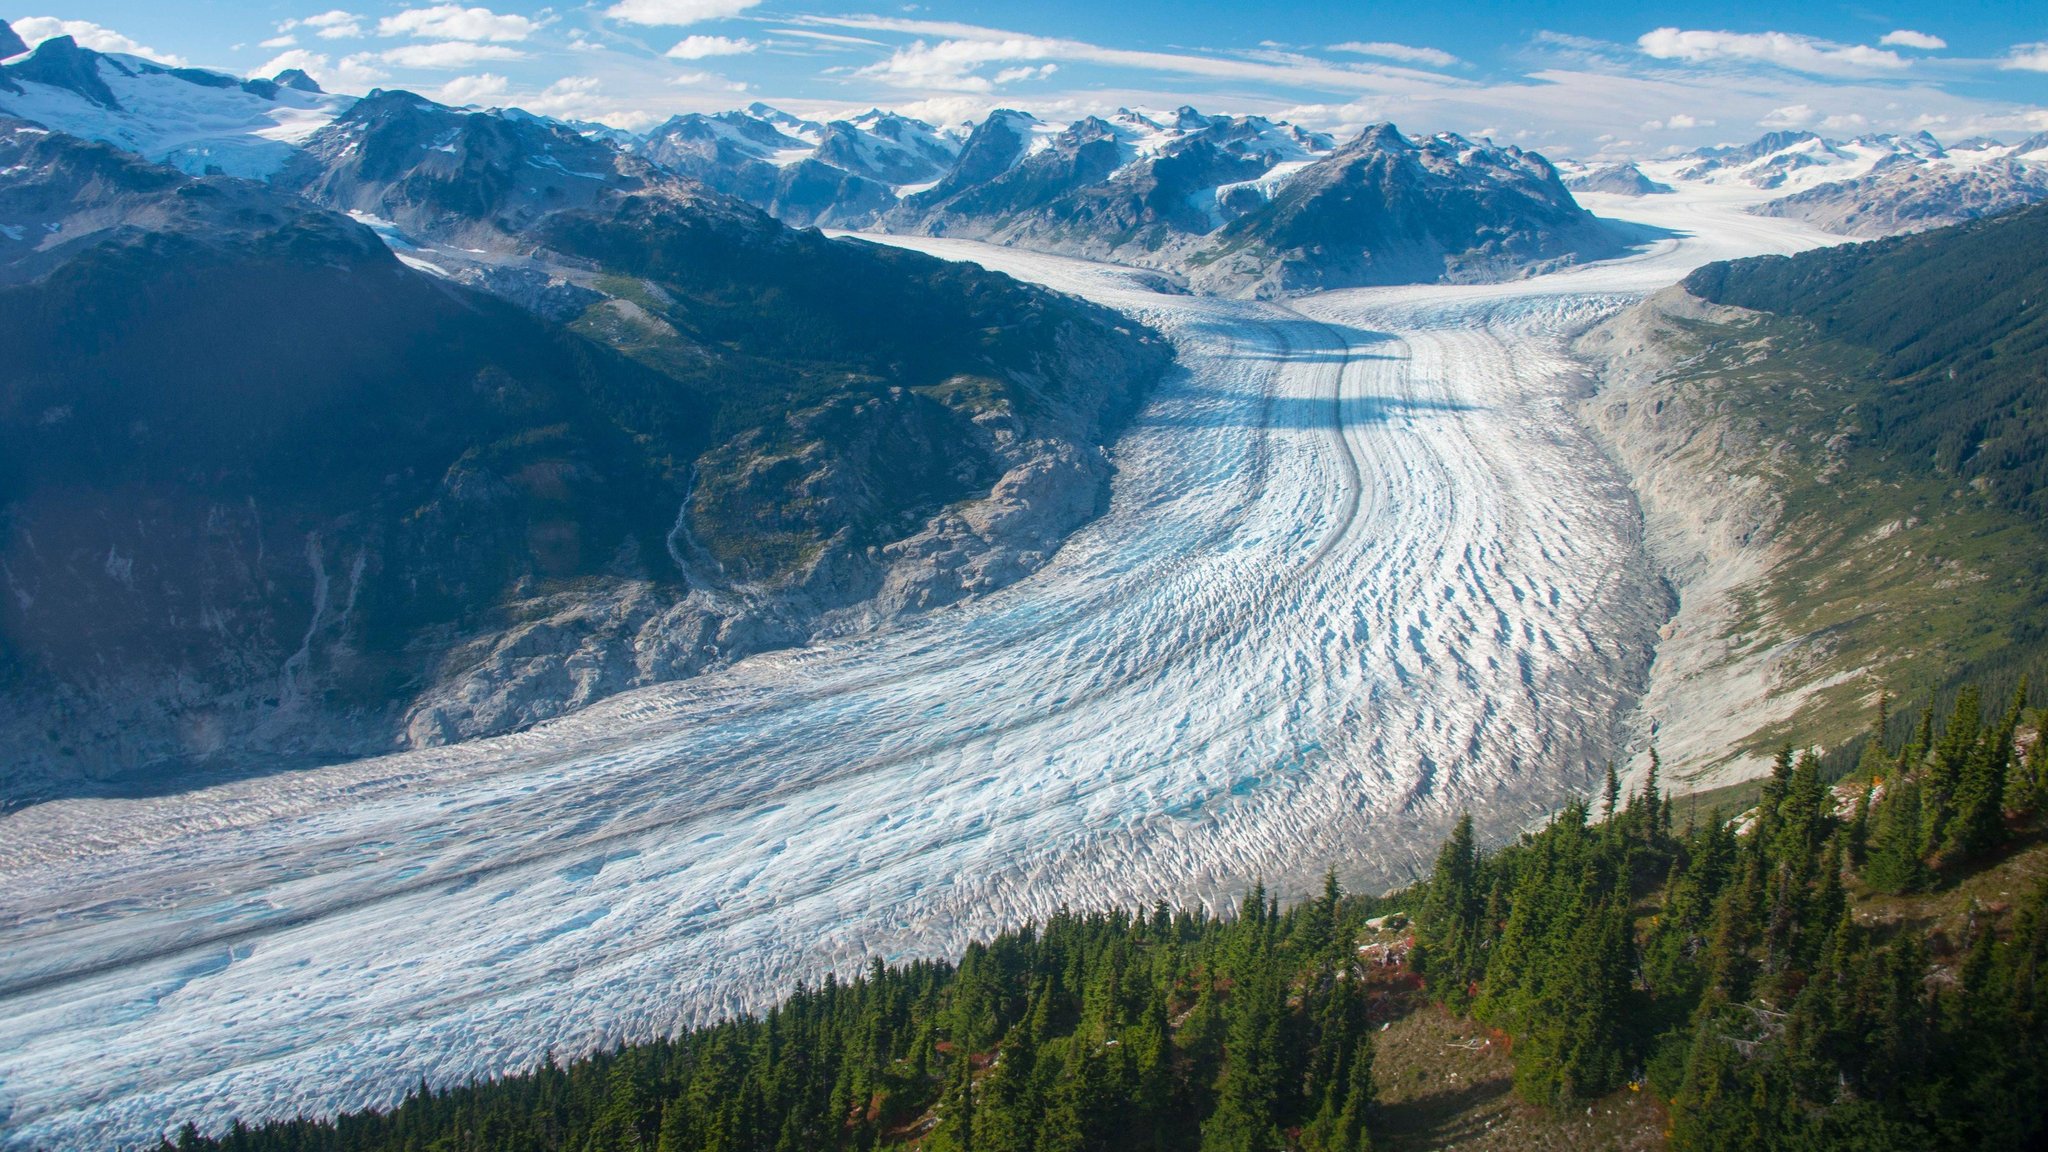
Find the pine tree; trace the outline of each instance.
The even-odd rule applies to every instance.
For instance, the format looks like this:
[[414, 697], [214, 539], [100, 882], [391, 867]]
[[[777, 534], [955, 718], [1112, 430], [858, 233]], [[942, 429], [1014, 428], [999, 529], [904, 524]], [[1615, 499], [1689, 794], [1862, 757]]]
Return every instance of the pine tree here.
[[1917, 891], [1927, 883], [1929, 875], [1922, 858], [1923, 821], [1920, 784], [1912, 777], [1894, 777], [1886, 786], [1886, 793], [1876, 809], [1873, 845], [1863, 875], [1865, 882], [1878, 891], [1899, 894]]
[[1466, 990], [1482, 969], [1482, 906], [1479, 894], [1478, 857], [1470, 814], [1463, 814], [1440, 851], [1417, 916], [1414, 964], [1431, 982], [1432, 988], [1452, 1006], [1462, 1006], [1467, 1001]]

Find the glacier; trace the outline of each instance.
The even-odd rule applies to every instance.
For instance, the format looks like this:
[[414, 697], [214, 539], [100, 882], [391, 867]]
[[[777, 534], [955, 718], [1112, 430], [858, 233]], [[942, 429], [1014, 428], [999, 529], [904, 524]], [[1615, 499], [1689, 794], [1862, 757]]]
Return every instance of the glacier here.
[[1111, 505], [1031, 580], [888, 631], [752, 658], [700, 679], [633, 692], [517, 735], [137, 799], [58, 800], [0, 818], [0, 1147], [151, 1142], [173, 1122], [223, 1123], [392, 1103], [421, 1079], [445, 1085], [765, 1006], [800, 982], [855, 971], [870, 957], [938, 956], [1057, 908], [1228, 903], [1257, 879], [1284, 895], [1306, 891], [1331, 866], [1351, 884], [1381, 887], [1416, 877], [1462, 809], [1503, 836], [1591, 788], [1624, 746], [1669, 597], [1645, 556], [1628, 488], [1569, 411], [1585, 381], [1565, 351], [1570, 334], [1710, 260], [1832, 242], [1799, 223], [1745, 215], [1733, 192], [1594, 206], [1671, 230], [1627, 258], [1503, 285], [1360, 289], [1274, 304], [1161, 294], [1154, 274], [950, 240], [885, 238], [1081, 294], [1159, 327], [1182, 358], [1119, 443]]

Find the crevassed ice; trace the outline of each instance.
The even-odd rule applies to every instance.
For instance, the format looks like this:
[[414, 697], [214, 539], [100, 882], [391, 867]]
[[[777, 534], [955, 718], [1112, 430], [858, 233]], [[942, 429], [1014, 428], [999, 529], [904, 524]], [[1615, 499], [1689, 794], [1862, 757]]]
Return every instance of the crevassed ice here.
[[1229, 901], [1254, 879], [1295, 894], [1333, 864], [1354, 884], [1385, 885], [1414, 876], [1461, 808], [1497, 832], [1525, 824], [1592, 780], [1615, 746], [1664, 610], [1623, 484], [1568, 416], [1567, 334], [1708, 259], [1816, 243], [1801, 226], [1673, 196], [1625, 208], [1688, 231], [1630, 259], [1512, 285], [1366, 290], [1279, 306], [1155, 295], [1118, 269], [954, 242], [895, 240], [984, 263], [1131, 311], [1172, 336], [1183, 360], [1120, 444], [1112, 505], [1034, 579], [887, 634], [752, 659], [716, 676], [634, 693], [519, 735], [146, 800], [50, 803], [0, 819], [0, 1136], [8, 1148], [151, 1140], [168, 1124], [388, 1104], [422, 1077], [444, 1084], [768, 1004], [799, 980], [853, 970], [867, 956], [953, 955], [969, 940], [1060, 907]]

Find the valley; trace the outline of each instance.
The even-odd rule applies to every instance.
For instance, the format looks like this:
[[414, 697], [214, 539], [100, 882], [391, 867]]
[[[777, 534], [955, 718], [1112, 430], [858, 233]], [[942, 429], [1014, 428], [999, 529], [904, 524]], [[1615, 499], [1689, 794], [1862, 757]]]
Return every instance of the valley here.
[[1416, 877], [1461, 808], [1496, 830], [1532, 825], [1637, 738], [1617, 721], [1650, 681], [1656, 633], [1673, 606], [1645, 548], [1627, 485], [1571, 411], [1584, 382], [1568, 339], [1708, 260], [1806, 248], [1830, 239], [1800, 223], [1742, 213], [1755, 195], [1719, 190], [1638, 200], [1587, 194], [1594, 210], [1662, 230], [1630, 256], [1511, 283], [1346, 289], [1279, 304], [1160, 293], [1156, 274], [950, 239], [882, 238], [1061, 289], [1151, 324], [1180, 358], [1115, 446], [1110, 506], [1027, 581], [884, 630], [753, 657], [689, 681], [633, 690], [519, 733], [151, 798], [54, 800], [0, 823], [1, 1023], [18, 1041], [0, 1056], [0, 1103], [10, 1147], [152, 1137], [172, 1115], [211, 1122], [389, 1103], [421, 1078], [457, 1082], [771, 1003], [800, 981], [858, 969], [867, 957], [952, 956], [970, 940], [1058, 909], [1169, 900], [1226, 904], [1255, 879], [1293, 897], [1331, 865], [1352, 885], [1378, 889]]

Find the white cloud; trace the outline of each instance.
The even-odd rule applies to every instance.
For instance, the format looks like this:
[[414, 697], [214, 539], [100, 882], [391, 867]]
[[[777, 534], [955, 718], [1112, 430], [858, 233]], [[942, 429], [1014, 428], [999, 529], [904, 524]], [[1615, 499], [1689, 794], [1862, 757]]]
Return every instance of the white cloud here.
[[111, 29], [88, 21], [59, 19], [52, 17], [26, 17], [12, 22], [12, 29], [32, 48], [44, 41], [59, 36], [71, 36], [80, 46], [101, 52], [128, 54], [147, 58], [174, 66], [183, 66], [187, 62], [177, 55], [159, 52]]
[[518, 106], [532, 113], [566, 119], [589, 120], [628, 130], [646, 128], [661, 118], [644, 110], [621, 107], [604, 95], [600, 79], [590, 76], [569, 76], [556, 81], [538, 94], [520, 99]]
[[360, 22], [362, 17], [344, 10], [336, 9], [308, 17], [284, 21], [277, 26], [280, 33], [288, 32], [300, 27], [313, 29], [321, 39], [339, 39], [359, 37], [362, 33]]
[[1697, 118], [1689, 114], [1679, 113], [1668, 117], [1666, 123], [1667, 127], [1674, 130], [1681, 130], [1702, 127], [1714, 126], [1716, 121], [1712, 119], [1705, 119]]
[[1816, 110], [1809, 105], [1802, 103], [1776, 108], [1758, 121], [1759, 126], [1769, 129], [1781, 129], [1804, 128], [1814, 124], [1820, 117]]
[[791, 36], [833, 45], [877, 47], [886, 47], [882, 42], [866, 38], [803, 29], [780, 27], [772, 30], [776, 35]]
[[520, 60], [526, 58], [526, 52], [500, 45], [480, 44], [460, 40], [418, 45], [407, 45], [377, 53], [378, 58], [387, 63], [404, 67], [434, 69], [459, 69], [490, 61]]
[[285, 34], [261, 41], [257, 46], [268, 49], [279, 49], [291, 47], [297, 44], [296, 36]]
[[1123, 69], [1344, 92], [1412, 91], [1462, 83], [1432, 74], [1380, 66], [1342, 65], [1300, 56], [1270, 53], [1251, 59], [1109, 48], [1080, 41], [1036, 36], [953, 22], [912, 20], [873, 16], [828, 17], [814, 16], [799, 18], [809, 24], [942, 37], [936, 44], [923, 39], [895, 50], [889, 58], [855, 73], [892, 86], [925, 91], [990, 92], [996, 81], [981, 72], [986, 66], [1055, 63], [1084, 63]]
[[333, 63], [327, 55], [304, 49], [294, 49], [282, 53], [251, 71], [250, 76], [269, 78], [285, 70], [294, 68], [304, 71], [323, 87], [331, 91], [353, 92], [365, 90], [386, 79], [388, 74], [375, 66], [375, 59], [372, 55], [359, 53]]
[[407, 10], [379, 20], [376, 32], [383, 37], [406, 35], [422, 39], [509, 42], [523, 41], [540, 27], [540, 23], [521, 15], [496, 13], [485, 7], [465, 8], [455, 4], [443, 4], [425, 8]]
[[1329, 50], [1439, 67], [1449, 67], [1460, 62], [1456, 56], [1433, 47], [1413, 46], [1392, 42], [1365, 42], [1350, 41], [1328, 46]]
[[1948, 46], [1945, 40], [1937, 36], [1907, 29], [1899, 29], [1888, 33], [1879, 40], [1881, 44], [1931, 51], [1944, 49]]
[[2014, 45], [2009, 54], [2000, 64], [2002, 69], [2048, 72], [2048, 42]]
[[1909, 65], [1894, 52], [1862, 45], [1847, 45], [1779, 31], [1750, 34], [1662, 27], [1640, 36], [1636, 44], [1649, 57], [1693, 63], [1720, 61], [1747, 61], [1764, 63], [1822, 75], [1897, 70]]
[[453, 105], [465, 105], [483, 103], [506, 92], [509, 84], [505, 76], [488, 73], [456, 77], [440, 87], [438, 95], [443, 102]]
[[604, 14], [613, 19], [633, 24], [679, 26], [736, 16], [758, 4], [760, 0], [621, 0], [604, 10]]
[[317, 78], [328, 69], [330, 60], [328, 56], [305, 49], [294, 49], [282, 53], [250, 71], [252, 77], [269, 78], [289, 69], [300, 69]]
[[1000, 71], [993, 76], [992, 84], [1000, 86], [1029, 79], [1049, 77], [1058, 70], [1058, 65], [1049, 63], [1035, 68], [1028, 66], [1016, 67]]
[[730, 39], [722, 36], [692, 35], [684, 38], [668, 50], [665, 55], [673, 59], [694, 60], [718, 56], [740, 55], [754, 52], [757, 47], [752, 41], [744, 38]]

